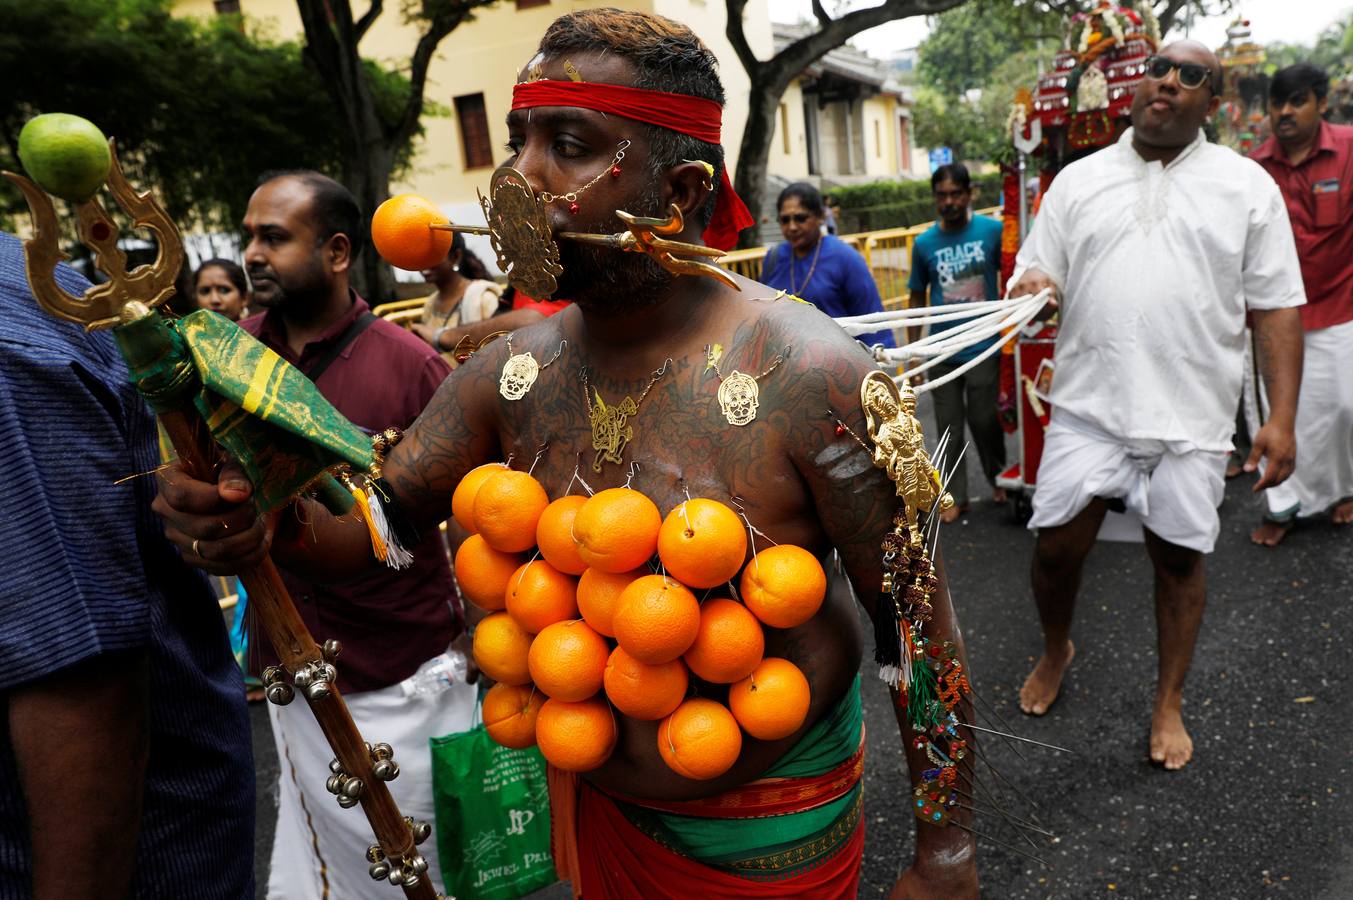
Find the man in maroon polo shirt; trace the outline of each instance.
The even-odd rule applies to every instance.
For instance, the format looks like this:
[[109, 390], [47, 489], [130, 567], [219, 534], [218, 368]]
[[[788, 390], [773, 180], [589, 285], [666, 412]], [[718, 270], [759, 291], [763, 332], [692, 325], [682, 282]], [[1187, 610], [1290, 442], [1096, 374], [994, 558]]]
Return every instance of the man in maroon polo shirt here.
[[1269, 114], [1274, 134], [1251, 155], [1276, 180], [1284, 197], [1294, 233], [1307, 299], [1301, 310], [1304, 333], [1304, 366], [1296, 421], [1297, 461], [1292, 477], [1266, 493], [1267, 514], [1251, 536], [1256, 544], [1276, 546], [1297, 518], [1329, 512], [1335, 525], [1353, 524], [1353, 380], [1347, 366], [1353, 358], [1353, 127], [1324, 122], [1329, 84], [1327, 73], [1311, 63], [1300, 63], [1278, 71], [1270, 84]]
[[[248, 242], [244, 255], [255, 303], [266, 311], [240, 325], [314, 380], [321, 393], [347, 418], [369, 432], [412, 425], [450, 370], [440, 356], [416, 336], [371, 314], [367, 303], [349, 287], [349, 274], [362, 243], [362, 218], [355, 199], [342, 185], [313, 171], [265, 175], [251, 198], [243, 225]], [[337, 639], [342, 643], [338, 684], [365, 740], [392, 744], [402, 775], [389, 785], [404, 814], [423, 820], [433, 820], [428, 738], [471, 727], [475, 689], [462, 683], [432, 695], [411, 695], [402, 683], [425, 662], [443, 653], [460, 632], [449, 565], [435, 528], [413, 549], [414, 563], [402, 572], [385, 571], [337, 586], [317, 584], [284, 569], [283, 577], [308, 628], [318, 640]], [[279, 813], [267, 898], [319, 898], [326, 878], [330, 899], [370, 896], [365, 849], [372, 841], [365, 817], [340, 808], [324, 788], [332, 753], [312, 716], [299, 705], [268, 707], [281, 766]], [[440, 873], [430, 842], [421, 848], [429, 860], [429, 874]]]

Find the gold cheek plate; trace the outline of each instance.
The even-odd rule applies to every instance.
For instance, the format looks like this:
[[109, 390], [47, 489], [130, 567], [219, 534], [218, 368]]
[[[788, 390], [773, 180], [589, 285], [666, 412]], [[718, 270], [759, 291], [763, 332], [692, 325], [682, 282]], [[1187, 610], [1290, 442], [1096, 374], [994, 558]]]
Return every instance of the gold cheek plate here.
[[487, 226], [470, 226], [451, 223], [432, 225], [433, 229], [487, 235], [497, 256], [497, 262], [515, 288], [533, 299], [549, 299], [558, 289], [558, 278], [563, 272], [556, 238], [619, 251], [646, 254], [672, 274], [711, 277], [736, 290], [737, 284], [730, 274], [714, 264], [725, 254], [719, 249], [670, 239], [684, 230], [685, 224], [680, 208], [671, 204], [666, 217], [639, 217], [618, 209], [614, 213], [626, 226], [626, 231], [609, 234], [564, 231], [553, 235], [544, 203], [521, 172], [510, 166], [499, 167], [491, 177], [488, 196], [478, 195]]

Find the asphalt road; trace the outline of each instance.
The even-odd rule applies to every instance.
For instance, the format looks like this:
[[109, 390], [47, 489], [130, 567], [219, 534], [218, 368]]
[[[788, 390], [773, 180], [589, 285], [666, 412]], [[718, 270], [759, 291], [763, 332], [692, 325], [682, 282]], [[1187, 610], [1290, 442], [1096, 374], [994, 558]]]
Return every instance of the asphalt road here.
[[[944, 531], [942, 547], [967, 644], [975, 689], [1023, 736], [1070, 748], [1068, 755], [1022, 745], [1018, 755], [989, 737], [986, 750], [1002, 776], [1028, 796], [1009, 805], [1021, 817], [1033, 812], [1056, 837], [1035, 839], [1044, 866], [987, 840], [979, 843], [983, 895], [992, 898], [1246, 898], [1276, 896], [1333, 900], [1353, 898], [1353, 707], [1348, 696], [1349, 633], [1353, 631], [1353, 527], [1337, 530], [1325, 519], [1297, 528], [1276, 551], [1253, 547], [1247, 537], [1259, 509], [1244, 475], [1227, 486], [1219, 545], [1208, 561], [1209, 603], [1187, 690], [1185, 718], [1195, 742], [1195, 759], [1183, 772], [1167, 773], [1149, 763], [1146, 744], [1156, 668], [1150, 568], [1142, 544], [1099, 543], [1087, 564], [1074, 633], [1078, 654], [1055, 707], [1042, 720], [1022, 717], [1014, 703], [1015, 692], [1035, 660], [1040, 638], [1027, 575], [1033, 540], [1006, 507], [974, 502], [972, 514]], [[909, 789], [886, 692], [866, 663], [864, 697], [869, 746], [866, 761], [867, 834], [860, 897], [884, 897], [913, 853], [913, 828], [904, 804]], [[259, 800], [256, 869], [265, 885], [275, 805], [276, 761], [263, 708], [253, 711]], [[990, 815], [975, 826], [1005, 841], [1019, 840]], [[558, 886], [534, 896], [553, 899], [571, 896]], [[977, 722], [1002, 728], [988, 717]]]

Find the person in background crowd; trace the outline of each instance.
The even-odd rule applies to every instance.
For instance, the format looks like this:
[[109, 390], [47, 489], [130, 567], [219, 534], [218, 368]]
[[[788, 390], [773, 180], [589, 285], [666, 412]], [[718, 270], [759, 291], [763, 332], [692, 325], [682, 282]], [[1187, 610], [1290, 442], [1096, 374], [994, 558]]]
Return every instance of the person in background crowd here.
[[[349, 272], [362, 246], [361, 215], [354, 197], [335, 181], [312, 171], [266, 174], [250, 200], [243, 226], [248, 241], [244, 254], [256, 302], [265, 312], [240, 325], [309, 377], [338, 411], [367, 432], [411, 426], [450, 371], [433, 349], [401, 327], [371, 315], [366, 302], [349, 287]], [[392, 744], [402, 774], [389, 787], [405, 816], [433, 820], [429, 738], [468, 729], [472, 722], [475, 688], [462, 682], [431, 696], [410, 696], [401, 684], [463, 634], [447, 557], [434, 524], [415, 547], [413, 565], [401, 571], [381, 570], [337, 586], [316, 583], [285, 567], [281, 573], [302, 618], [317, 640], [339, 639], [338, 686], [365, 740]], [[364, 852], [373, 840], [364, 816], [339, 807], [325, 789], [331, 750], [309, 710], [299, 703], [268, 707], [281, 768], [278, 817], [267, 897], [271, 900], [308, 900], [321, 896], [326, 879], [330, 900], [369, 898], [373, 889]], [[421, 845], [435, 883], [441, 883], [434, 844]], [[212, 567], [212, 550], [189, 554], [190, 563]]]
[[1274, 132], [1252, 155], [1280, 187], [1292, 222], [1308, 304], [1300, 310], [1304, 334], [1303, 373], [1296, 420], [1297, 462], [1291, 478], [1265, 493], [1266, 515], [1250, 537], [1257, 545], [1276, 546], [1298, 518], [1328, 511], [1335, 526], [1353, 523], [1353, 374], [1348, 366], [1353, 359], [1353, 126], [1331, 124], [1323, 120], [1328, 104], [1329, 78], [1325, 71], [1311, 63], [1300, 63], [1278, 71], [1269, 86], [1269, 116]]
[[[971, 213], [973, 194], [969, 171], [960, 163], [939, 166], [932, 175], [931, 182], [939, 220], [915, 240], [909, 282], [909, 307], [926, 306], [927, 290], [931, 307], [999, 299], [1001, 221]], [[965, 422], [996, 503], [1006, 502], [1005, 490], [995, 486], [995, 478], [1005, 467], [1004, 434], [997, 416], [1000, 360], [995, 352], [973, 368], [932, 391], [939, 436], [949, 432], [952, 447], [962, 447]], [[954, 468], [947, 485], [956, 505], [940, 514], [943, 521], [953, 522], [969, 509], [966, 459]], [[958, 352], [949, 361], [934, 366], [923, 375], [935, 380], [945, 376], [978, 357], [1001, 338], [996, 336]], [[941, 332], [959, 323], [934, 324], [932, 332]]]
[[455, 233], [447, 258], [422, 274], [437, 290], [426, 300], [419, 323], [411, 329], [431, 345], [437, 348], [437, 339], [442, 332], [488, 320], [498, 312], [502, 289], [491, 277], [485, 265], [467, 246], [463, 234]]
[[[809, 302], [830, 316], [843, 317], [882, 311], [883, 307], [877, 286], [866, 262], [857, 251], [833, 235], [823, 235], [825, 211], [821, 194], [812, 184], [801, 182], [789, 185], [780, 194], [777, 203], [780, 228], [785, 240], [770, 251], [763, 262], [761, 282]], [[859, 335], [859, 340], [866, 345], [896, 346], [892, 333], [887, 330]]]
[[248, 282], [244, 271], [240, 265], [227, 259], [215, 258], [203, 262], [193, 275], [192, 291], [197, 307], [219, 313], [232, 321], [238, 321], [248, 316], [250, 294]]
[[1301, 372], [1301, 305], [1305, 302], [1291, 227], [1278, 186], [1253, 162], [1206, 141], [1201, 128], [1219, 106], [1223, 71], [1214, 53], [1194, 40], [1169, 44], [1148, 60], [1131, 108], [1132, 125], [1115, 144], [1063, 168], [1044, 196], [1041, 212], [1018, 255], [1010, 296], [1055, 289], [1060, 317], [1052, 407], [1029, 527], [1037, 531], [1031, 582], [1044, 637], [1043, 653], [1019, 692], [1024, 713], [1041, 716], [1050, 709], [1076, 651], [1069, 637], [1082, 568], [1111, 503], [1138, 516], [1154, 571], [1159, 673], [1150, 730], [1149, 758], [1168, 769], [1180, 769], [1192, 759], [1194, 745], [1182, 719], [1183, 689], [1206, 604], [1205, 555], [1211, 553], [1221, 529], [1218, 513], [1242, 377], [1245, 319], [1250, 315], [1273, 413], [1253, 438], [1248, 471], [1265, 455], [1268, 464], [1255, 490], [1277, 486], [1291, 474], [1296, 450], [1293, 430]]
[[[151, 511], [154, 479], [129, 477], [155, 469], [160, 461], [155, 424], [108, 331], [90, 332], [42, 312], [30, 293], [21, 243], [0, 232], [0, 436], [8, 448], [6, 502], [13, 514], [0, 516], [0, 550], [10, 562], [0, 583], [0, 894], [4, 900], [253, 900], [254, 768], [241, 676], [231, 657], [220, 609], [202, 575], [184, 564]], [[59, 288], [78, 297], [91, 285], [63, 264], [55, 273]]]

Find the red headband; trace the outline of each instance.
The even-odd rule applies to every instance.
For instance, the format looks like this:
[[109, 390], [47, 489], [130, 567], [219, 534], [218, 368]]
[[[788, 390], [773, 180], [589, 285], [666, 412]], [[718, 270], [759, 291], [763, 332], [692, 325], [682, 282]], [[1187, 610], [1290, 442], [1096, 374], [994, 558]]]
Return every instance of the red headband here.
[[[721, 143], [722, 107], [715, 101], [692, 96], [610, 84], [548, 80], [515, 84], [512, 110], [549, 106], [584, 108], [612, 114], [664, 128], [713, 144]], [[703, 235], [705, 245], [727, 250], [735, 246], [739, 232], [756, 222], [730, 183], [725, 166], [713, 216]]]

